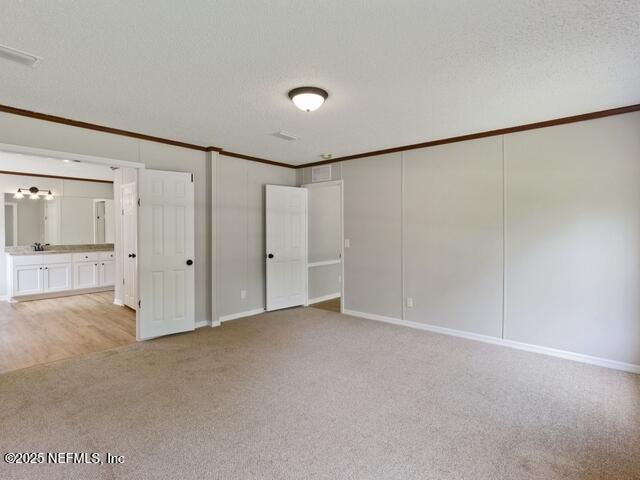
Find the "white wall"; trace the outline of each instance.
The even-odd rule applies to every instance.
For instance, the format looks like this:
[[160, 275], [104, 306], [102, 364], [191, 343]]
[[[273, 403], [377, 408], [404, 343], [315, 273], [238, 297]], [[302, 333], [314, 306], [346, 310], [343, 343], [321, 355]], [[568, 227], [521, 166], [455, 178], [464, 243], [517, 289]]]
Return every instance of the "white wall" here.
[[[224, 156], [214, 158], [217, 181], [215, 187], [217, 268], [216, 289], [217, 317], [226, 317], [265, 308], [265, 279], [264, 212], [264, 186], [268, 184], [296, 186], [296, 173], [294, 169], [272, 166]], [[245, 291], [245, 298], [240, 294]]]
[[503, 269], [502, 180], [502, 137], [491, 137], [484, 139], [404, 152], [404, 259], [405, 297], [413, 298], [414, 307], [405, 309], [405, 319], [417, 322], [493, 336], [502, 336], [502, 273]]
[[600, 120], [514, 134], [505, 137], [506, 187], [506, 255], [505, 338], [632, 363], [640, 365], [640, 112]]
[[[345, 250], [345, 307], [350, 310], [419, 325], [539, 346], [605, 359], [599, 363], [627, 368], [640, 363], [640, 113], [635, 113], [405, 152], [342, 162], [341, 177], [344, 181], [345, 237], [351, 239], [351, 248]], [[298, 173], [299, 182], [310, 181], [310, 168]], [[414, 307], [405, 307], [407, 297], [413, 297]]]
[[401, 162], [401, 154], [390, 154], [345, 162], [342, 165], [342, 177], [344, 181], [344, 217], [345, 241], [349, 239], [350, 247], [345, 249], [344, 266], [344, 308], [361, 312], [397, 318], [402, 317], [402, 242], [401, 229], [402, 207], [401, 184], [402, 173]]

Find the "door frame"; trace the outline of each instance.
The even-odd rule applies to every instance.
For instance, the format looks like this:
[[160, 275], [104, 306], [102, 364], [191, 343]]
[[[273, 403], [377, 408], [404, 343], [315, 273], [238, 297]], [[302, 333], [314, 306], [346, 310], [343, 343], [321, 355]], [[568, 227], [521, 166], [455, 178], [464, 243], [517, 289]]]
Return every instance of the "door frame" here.
[[[333, 186], [339, 186], [340, 190], [340, 265], [340, 312], [344, 314], [345, 296], [345, 262], [344, 227], [344, 184], [343, 180], [330, 180], [332, 181], [319, 182], [306, 184], [302, 184], [301, 187], [309, 189], [316, 188], [321, 188]], [[309, 269], [314, 267], [313, 266], [309, 267], [308, 256], [308, 243], [309, 239], [308, 224], [308, 219], [309, 215], [307, 211], [307, 296], [307, 302], [309, 297], [308, 287], [309, 283]]]
[[[16, 153], [47, 158], [78, 160], [82, 162], [108, 166], [113, 167], [128, 167], [136, 170], [135, 181], [137, 184], [138, 171], [146, 168], [145, 163], [125, 160], [66, 152], [62, 151], [38, 148], [12, 144], [0, 143], [0, 152]], [[114, 249], [116, 265], [123, 262], [121, 250], [116, 247], [121, 247], [122, 240], [116, 236], [116, 245]], [[136, 331], [139, 327], [139, 314], [136, 309]], [[136, 266], [136, 277], [138, 276], [137, 265]], [[115, 195], [115, 181], [114, 183], [114, 197]]]

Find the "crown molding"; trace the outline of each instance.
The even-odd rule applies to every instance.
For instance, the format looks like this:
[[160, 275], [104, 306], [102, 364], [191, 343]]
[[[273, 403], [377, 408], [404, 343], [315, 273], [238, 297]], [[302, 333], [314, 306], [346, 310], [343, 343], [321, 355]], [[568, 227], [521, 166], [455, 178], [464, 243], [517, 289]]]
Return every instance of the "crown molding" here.
[[554, 126], [590, 120], [638, 111], [640, 111], [640, 104], [636, 104], [627, 106], [549, 120], [516, 126], [463, 135], [413, 144], [340, 157], [333, 159], [297, 165], [296, 168], [302, 168], [335, 163], [356, 159], [417, 149], [482, 138]]
[[506, 134], [590, 120], [622, 114], [640, 111], [640, 104], [632, 105], [538, 122], [435, 140], [344, 156], [333, 159], [294, 165], [228, 151], [216, 146], [202, 146], [110, 127], [37, 112], [5, 105], [0, 105], [0, 112], [33, 118], [45, 121], [144, 140], [206, 152], [217, 152], [221, 155], [281, 167], [297, 169], [342, 162], [344, 161], [429, 147]]

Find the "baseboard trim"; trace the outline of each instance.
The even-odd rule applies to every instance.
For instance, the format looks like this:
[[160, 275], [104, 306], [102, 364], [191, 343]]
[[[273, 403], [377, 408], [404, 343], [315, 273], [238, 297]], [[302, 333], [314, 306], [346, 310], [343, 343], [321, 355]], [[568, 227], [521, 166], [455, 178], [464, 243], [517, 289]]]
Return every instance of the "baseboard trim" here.
[[264, 307], [259, 309], [256, 309], [248, 311], [222, 316], [218, 318], [220, 323], [224, 322], [238, 319], [259, 314], [265, 311]]
[[124, 306], [124, 304], [122, 300], [115, 298], [114, 299], [113, 304], [117, 306]]
[[114, 286], [106, 286], [104, 287], [97, 287], [81, 289], [76, 289], [66, 290], [36, 294], [17, 296], [12, 297], [11, 300], [17, 302], [46, 299], [58, 298], [95, 293], [114, 291]]
[[425, 331], [458, 337], [511, 348], [536, 353], [547, 355], [574, 361], [637, 374], [640, 374], [640, 365], [633, 364], [572, 352], [515, 341], [442, 327], [373, 314], [346, 309], [342, 312], [347, 315], [413, 328]]
[[203, 321], [195, 322], [195, 329], [201, 328], [207, 326], [211, 325], [210, 321], [206, 320]]
[[318, 297], [314, 298], [308, 300], [308, 305], [310, 305], [321, 302], [330, 300], [341, 297], [341, 293], [340, 292]]

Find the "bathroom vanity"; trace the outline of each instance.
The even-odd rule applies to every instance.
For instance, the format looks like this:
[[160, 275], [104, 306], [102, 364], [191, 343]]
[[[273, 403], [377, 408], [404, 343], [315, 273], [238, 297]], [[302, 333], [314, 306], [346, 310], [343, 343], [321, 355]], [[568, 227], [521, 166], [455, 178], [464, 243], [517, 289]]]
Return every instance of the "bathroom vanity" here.
[[86, 246], [69, 246], [57, 249], [54, 247], [48, 250], [35, 252], [18, 248], [14, 249], [7, 249], [7, 282], [10, 299], [16, 301], [72, 295], [102, 291], [113, 290], [115, 282], [115, 259], [113, 246], [107, 245], [101, 248], [97, 245]]

